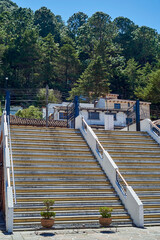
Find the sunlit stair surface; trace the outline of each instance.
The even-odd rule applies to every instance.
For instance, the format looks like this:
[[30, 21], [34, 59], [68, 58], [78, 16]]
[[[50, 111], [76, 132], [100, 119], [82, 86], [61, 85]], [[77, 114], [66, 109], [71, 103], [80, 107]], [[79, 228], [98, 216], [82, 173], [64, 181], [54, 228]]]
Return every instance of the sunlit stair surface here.
[[85, 142], [79, 130], [60, 128], [51, 128], [29, 127], [11, 126], [12, 147], [15, 177], [17, 203], [14, 207], [14, 230], [27, 230], [40, 228], [40, 212], [43, 211], [43, 200], [48, 199], [55, 199], [54, 210], [56, 213], [54, 228], [58, 229], [63, 228], [76, 228], [99, 227], [99, 207], [104, 206], [113, 207], [113, 221], [112, 225], [131, 225], [132, 221], [121, 203], [116, 193]]
[[94, 130], [103, 146], [109, 153], [115, 162], [118, 166], [122, 174], [130, 186], [132, 186], [144, 205], [144, 219], [145, 225], [160, 225], [160, 147], [148, 134], [144, 132], [108, 131], [100, 131]]

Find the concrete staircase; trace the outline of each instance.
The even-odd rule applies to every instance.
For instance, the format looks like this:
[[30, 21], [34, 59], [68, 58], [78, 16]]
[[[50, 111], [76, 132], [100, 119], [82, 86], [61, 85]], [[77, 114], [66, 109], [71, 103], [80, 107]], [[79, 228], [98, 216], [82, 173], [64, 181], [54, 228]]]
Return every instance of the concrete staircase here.
[[128, 183], [135, 191], [143, 203], [144, 205], [144, 217], [145, 225], [160, 225], [160, 147], [147, 133], [143, 132], [137, 132], [115, 131], [102, 131], [94, 130], [104, 148], [107, 150], [119, 168], [121, 173]]
[[17, 199], [17, 203], [14, 209], [14, 230], [33, 229], [40, 228], [40, 212], [43, 211], [43, 199], [55, 199], [54, 210], [56, 214], [55, 228], [70, 228], [93, 227], [99, 227], [98, 219], [99, 215], [99, 207], [104, 206], [114, 207], [113, 216], [113, 225], [131, 225], [132, 221], [124, 208], [122, 204], [104, 173], [78, 130], [59, 128], [51, 128], [29, 127], [11, 126], [11, 133], [13, 157]]

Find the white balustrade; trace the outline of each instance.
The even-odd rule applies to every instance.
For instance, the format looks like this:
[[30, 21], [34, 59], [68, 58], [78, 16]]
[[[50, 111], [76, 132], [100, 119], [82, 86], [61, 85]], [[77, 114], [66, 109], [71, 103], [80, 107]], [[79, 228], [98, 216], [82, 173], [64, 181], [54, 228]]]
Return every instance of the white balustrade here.
[[129, 186], [119, 171], [118, 167], [117, 166], [109, 154], [103, 147], [100, 143], [96, 135], [91, 128], [85, 121], [81, 115], [80, 115], [76, 118], [75, 123], [76, 129], [80, 129], [81, 133], [91, 149], [105, 173], [106, 175], [109, 179], [112, 185], [119, 196], [124, 205], [131, 217], [134, 223], [137, 227], [143, 227], [144, 225], [144, 218], [143, 205], [137, 195], [134, 191], [131, 186]]

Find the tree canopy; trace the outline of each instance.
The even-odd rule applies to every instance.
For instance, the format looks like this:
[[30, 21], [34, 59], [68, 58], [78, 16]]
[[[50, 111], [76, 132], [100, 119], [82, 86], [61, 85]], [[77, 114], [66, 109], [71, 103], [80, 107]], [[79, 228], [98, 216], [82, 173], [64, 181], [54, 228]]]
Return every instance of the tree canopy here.
[[[3, 90], [6, 86], [6, 77], [8, 77], [8, 87], [17, 89], [36, 88], [45, 88], [47, 83], [50, 88], [60, 92], [64, 101], [70, 94], [70, 99], [75, 94], [86, 95], [90, 98], [97, 98], [109, 91], [120, 95], [121, 98], [140, 99], [148, 100], [155, 103], [157, 98], [159, 81], [160, 59], [160, 36], [156, 30], [145, 26], [140, 27], [130, 19], [120, 16], [113, 20], [109, 14], [102, 12], [95, 12], [92, 16], [88, 17], [86, 13], [80, 12], [74, 13], [65, 24], [62, 16], [56, 15], [49, 9], [44, 6], [34, 12], [30, 9], [19, 7], [10, 0], [0, 0], [0, 85]], [[145, 92], [140, 95], [140, 91]], [[157, 86], [157, 92], [154, 87]]]

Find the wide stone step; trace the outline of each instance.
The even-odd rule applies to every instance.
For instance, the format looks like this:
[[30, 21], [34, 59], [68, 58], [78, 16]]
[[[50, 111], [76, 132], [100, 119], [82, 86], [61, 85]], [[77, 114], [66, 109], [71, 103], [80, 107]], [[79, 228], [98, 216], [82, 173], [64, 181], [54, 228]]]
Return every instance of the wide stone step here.
[[14, 171], [15, 175], [15, 177], [23, 176], [24, 177], [33, 177], [37, 176], [44, 177], [52, 178], [59, 177], [69, 177], [67, 178], [77, 177], [82, 178], [80, 177], [89, 178], [106, 178], [105, 174], [101, 172], [94, 172], [80, 171], [82, 172], [76, 171], [61, 171], [57, 172], [37, 171], [30, 171], [24, 170], [26, 171]]
[[160, 186], [157, 184], [156, 186], [155, 184], [153, 188], [153, 185], [151, 185], [145, 184], [147, 185], [142, 185], [140, 186], [136, 185], [132, 185], [132, 186], [137, 193], [140, 192], [151, 192], [149, 193], [154, 192], [152, 193], [156, 192], [159, 192], [160, 194]]
[[[97, 209], [102, 206], [118, 206], [116, 205], [123, 207], [120, 200], [118, 198], [110, 199], [99, 199], [95, 201], [96, 200], [89, 200], [86, 198], [87, 199], [82, 201], [75, 199], [77, 200], [72, 200], [72, 201], [64, 199], [64, 202], [62, 198], [60, 201], [55, 201], [54, 206], [54, 210], [57, 206], [59, 208], [63, 207], [68, 209], [86, 207], [94, 207]], [[24, 208], [33, 208], [37, 207], [44, 208], [43, 199], [41, 201], [37, 201], [39, 200], [32, 202], [34, 201], [20, 201], [15, 205], [15, 209]]]
[[[56, 180], [58, 179], [52, 179], [44, 178], [42, 179], [36, 178], [35, 177], [33, 182], [32, 178], [30, 178], [25, 179], [24, 177], [21, 178], [16, 178], [16, 186], [29, 186], [27, 185], [34, 186], [43, 186], [41, 185], [47, 186], [45, 185], [49, 186], [53, 185], [54, 186], [90, 186], [94, 185], [97, 186], [101, 186], [110, 185], [110, 183], [106, 180], [108, 179], [99, 179], [97, 178], [95, 182], [95, 179], [84, 179], [80, 180], [79, 178], [75, 178], [73, 183], [73, 179], [69, 179], [63, 178]], [[11, 180], [12, 186], [13, 184]]]
[[48, 187], [44, 186], [41, 187], [37, 186], [27, 186], [19, 187], [21, 186], [16, 186], [16, 193], [24, 193], [22, 192], [30, 193], [34, 193], [54, 192], [66, 192], [70, 193], [75, 192], [105, 192], [103, 193], [107, 192], [114, 191], [112, 186], [110, 185], [103, 187], [105, 186], [99, 186], [99, 187], [92, 185], [94, 186], [88, 187], [90, 186], [82, 186], [84, 187], [76, 186], [72, 186], [74, 187], [68, 186], [46, 186]]
[[103, 143], [103, 147], [106, 149], [112, 147], [113, 145], [113, 149], [115, 147], [121, 148], [126, 147], [134, 148], [138, 147], [145, 148], [153, 148], [151, 147], [155, 148], [153, 147], [157, 148], [158, 147], [159, 149], [159, 145], [156, 142], [152, 141], [151, 143], [145, 142], [133, 142], [125, 141], [127, 142], [123, 141], [122, 142], [118, 141], [102, 141], [104, 140], [100, 141]]
[[94, 130], [94, 131], [97, 135], [97, 136], [102, 134], [104, 135], [119, 136], [125, 136], [123, 135], [128, 136], [148, 136], [148, 133], [146, 132], [128, 131], [119, 131], [113, 130], [115, 131], [102, 130], [104, 131], [98, 130]]
[[78, 147], [73, 149], [70, 147], [65, 148], [64, 146], [63, 148], [59, 147], [53, 148], [49, 147], [51, 148], [44, 147], [40, 149], [38, 148], [40, 147], [14, 147], [14, 146], [12, 147], [13, 153], [20, 152], [24, 153], [25, 152], [38, 152], [40, 151], [42, 153], [51, 153], [55, 154], [56, 153], [61, 154], [59, 153], [64, 154], [62, 153], [69, 154], [83, 154], [88, 153], [92, 154], [91, 153], [90, 149], [85, 148], [87, 149], [82, 148], [81, 150], [80, 146], [78, 149]]
[[[71, 139], [76, 140], [82, 139], [83, 141], [83, 139], [80, 133], [70, 134], [64, 134], [54, 133], [56, 134], [49, 133], [43, 134], [39, 133], [38, 135], [38, 133], [34, 133], [30, 134], [22, 133], [23, 134], [19, 133], [15, 132], [15, 133], [11, 133], [12, 138], [14, 140], [18, 138], [21, 139], [32, 139], [33, 142], [35, 138], [36, 139], [53, 139], [51, 140], [60, 139], [58, 140], [65, 139], [69, 139], [67, 138]], [[13, 137], [12, 135], [13, 134]]]
[[146, 156], [141, 155], [135, 156], [136, 155], [132, 156], [128, 156], [127, 154], [123, 156], [122, 155], [120, 156], [115, 155], [113, 156], [113, 160], [115, 161], [119, 160], [120, 162], [120, 160], [125, 161], [132, 161], [136, 160], [138, 162], [143, 161], [147, 161], [145, 162], [150, 161], [152, 160], [153, 162], [154, 160], [153, 164], [158, 161], [158, 162], [160, 161], [160, 157], [158, 156], [154, 156], [148, 157], [148, 155]]
[[137, 179], [128, 179], [127, 182], [130, 186], [138, 185], [139, 187], [139, 185], [144, 186], [145, 184], [148, 185], [152, 186], [159, 185], [160, 184], [160, 180], [158, 179], [143, 179], [143, 183], [141, 180]]
[[146, 152], [136, 152], [138, 153], [130, 152], [109, 152], [111, 156], [111, 157], [115, 158], [113, 157], [120, 157], [125, 159], [127, 154], [127, 158], [134, 157], [140, 158], [143, 157], [147, 158], [151, 157], [149, 158], [154, 158], [160, 160], [160, 155], [156, 153]]
[[[78, 205], [77, 202], [75, 206], [74, 204], [67, 206], [55, 206], [54, 204], [54, 211], [57, 212], [70, 212], [75, 211], [73, 212], [80, 211], [99, 211], [99, 208], [103, 206], [106, 206], [106, 204], [104, 204], [100, 203], [95, 205], [92, 203], [93, 204], [89, 204], [83, 205], [85, 204]], [[24, 206], [20, 205], [22, 206], [15, 206], [14, 211], [15, 214], [22, 213], [26, 213], [30, 211], [31, 212], [35, 213], [39, 212], [44, 211], [44, 205], [38, 205], [34, 206], [22, 205]], [[108, 207], [109, 206], [112, 207], [114, 212], [120, 211], [118, 212], [123, 212], [125, 211], [123, 206], [119, 203], [119, 205], [115, 203], [109, 203]]]
[[86, 145], [85, 141], [82, 139], [77, 139], [77, 140], [69, 138], [58, 138], [60, 139], [46, 138], [45, 139], [35, 138], [33, 139], [28, 137], [22, 138], [14, 138], [14, 136], [12, 136], [12, 142], [17, 143], [15, 144], [21, 143], [25, 144], [30, 143], [45, 144], [59, 144], [57, 145], [62, 144], [63, 146], [63, 144], [67, 145], [66, 144], [70, 145], [69, 144], [73, 145], [72, 144], [80, 146], [85, 144]]
[[35, 192], [34, 193], [29, 191], [27, 192], [16, 192], [17, 199], [21, 198], [30, 197], [35, 197], [40, 198], [45, 196], [45, 198], [54, 198], [52, 199], [59, 197], [69, 197], [73, 198], [82, 197], [100, 197], [98, 198], [105, 197], [114, 197], [116, 195], [114, 191], [115, 190], [106, 191], [90, 192], [64, 192], [59, 192], [53, 191]]
[[[83, 215], [67, 216], [56, 216], [55, 221], [55, 225], [56, 223], [56, 222], [61, 221], [70, 221], [83, 220], [81, 221], [86, 220], [98, 220], [98, 219], [100, 215], [98, 214], [93, 215], [95, 214], [91, 215]], [[21, 223], [26, 222], [24, 223], [31, 222], [40, 222], [41, 217], [40, 216], [38, 217], [30, 217], [26, 216], [28, 217], [15, 217], [14, 219], [14, 223]], [[116, 215], [111, 218], [116, 219], [122, 220], [121, 219], [123, 220], [126, 219], [130, 220], [128, 215], [126, 214], [122, 214], [120, 215]]]
[[58, 142], [60, 143], [56, 142], [44, 142], [46, 141], [41, 142], [35, 141], [31, 143], [30, 141], [22, 143], [21, 142], [13, 141], [12, 142], [12, 148], [17, 148], [17, 149], [22, 147], [23, 148], [35, 148], [46, 149], [44, 148], [51, 149], [60, 149], [58, 148], [63, 149], [87, 149], [88, 151], [89, 147], [85, 144], [87, 143], [82, 142], [79, 142], [79, 144], [74, 142], [72, 143], [62, 142], [64, 143]]
[[153, 165], [153, 161], [151, 160], [146, 160], [148, 161], [144, 160], [145, 161], [138, 159], [140, 160], [136, 160], [137, 159], [133, 160], [115, 160], [115, 164], [116, 162], [117, 164], [120, 168], [126, 167], [130, 168], [135, 167], [149, 168], [153, 167], [153, 169], [155, 164], [155, 166], [159, 168], [160, 164], [160, 161], [158, 161], [154, 160], [154, 164]]
[[155, 145], [156, 146], [144, 146], [146, 147], [139, 145], [140, 146], [136, 145], [132, 146], [130, 145], [126, 146], [128, 145], [122, 146], [118, 146], [118, 144], [116, 145], [111, 145], [111, 146], [109, 145], [105, 147], [103, 143], [103, 148], [104, 146], [105, 150], [110, 151], [128, 151], [126, 152], [131, 151], [135, 152], [140, 151], [145, 151], [149, 152], [151, 151], [155, 151], [160, 153], [160, 147]]
[[56, 128], [48, 127], [50, 128], [42, 127], [32, 127], [26, 126], [28, 127], [22, 126], [20, 126], [16, 127], [11, 125], [11, 132], [26, 132], [28, 133], [33, 132], [37, 133], [38, 132], [43, 133], [41, 134], [48, 132], [46, 133], [50, 132], [67, 133], [80, 133], [80, 130], [76, 129], [66, 128]]
[[139, 176], [139, 180], [145, 178], [145, 179], [147, 178], [158, 179], [159, 177], [159, 172], [154, 172], [154, 175], [153, 172], [126, 172], [128, 173], [121, 171], [121, 173], [122, 173], [124, 177], [129, 178], [129, 177], [134, 178], [132, 177], [138, 178]]
[[[64, 196], [58, 197], [58, 196], [56, 197], [55, 195], [54, 200], [57, 201], [82, 201], [80, 202], [87, 201], [94, 201], [98, 200], [97, 201], [113, 200], [117, 200], [120, 198], [117, 196], [104, 196], [98, 197], [100, 196], [73, 196], [75, 197], [71, 196]], [[42, 201], [43, 202], [46, 198], [47, 197], [43, 195], [42, 197], [28, 197], [30, 196], [26, 197], [21, 197], [17, 198], [17, 203], [26, 202], [38, 202]], [[52, 196], [48, 196], [47, 199], [53, 199], [53, 197]]]
[[23, 150], [23, 152], [21, 151], [15, 151], [14, 149], [13, 154], [13, 158], [20, 157], [28, 157], [33, 158], [31, 157], [41, 158], [43, 157], [48, 158], [46, 157], [51, 158], [81, 158], [94, 159], [94, 158], [91, 153], [79, 153], [81, 152], [77, 153], [73, 153], [59, 152], [41, 152], [37, 150], [37, 153], [36, 151], [34, 152], [27, 151]]
[[59, 171], [77, 171], [82, 172], [80, 171], [85, 171], [92, 172], [90, 171], [102, 172], [102, 171], [98, 165], [89, 166], [85, 165], [81, 166], [69, 165], [61, 165], [60, 163], [56, 165], [52, 163], [52, 165], [43, 164], [36, 166], [36, 164], [29, 164], [25, 163], [24, 165], [18, 164], [14, 167], [14, 171], [42, 171], [42, 170], [50, 172], [50, 171], [54, 172]]
[[160, 164], [159, 166], [155, 164], [156, 165], [152, 166], [154, 165], [145, 167], [142, 165], [136, 166], [132, 165], [134, 166], [128, 166], [126, 167], [120, 166], [120, 171], [123, 172], [129, 172], [127, 173], [131, 172], [134, 173], [135, 171], [138, 172], [142, 173], [145, 172], [151, 173], [152, 172], [157, 173], [155, 172], [159, 173], [160, 169]]
[[[74, 217], [78, 215], [79, 217], [83, 217], [84, 215], [85, 219], [87, 217], [96, 216], [100, 217], [100, 214], [98, 209], [96, 210], [86, 210], [78, 211], [80, 210], [68, 211], [56, 211], [56, 219], [62, 217], [62, 218], [67, 217]], [[40, 212], [28, 211], [26, 212], [21, 212], [15, 213], [15, 220], [17, 220], [19, 218], [28, 218], [26, 217], [33, 218], [41, 218]], [[127, 215], [127, 219], [128, 218], [128, 214], [123, 210], [119, 211], [117, 210], [112, 212], [112, 217], [115, 218], [115, 217], [120, 218], [123, 216], [125, 219]], [[44, 211], [44, 209], [41, 210]]]
[[99, 139], [131, 139], [129, 140], [137, 139], [135, 140], [146, 139], [144, 140], [150, 139], [150, 137], [148, 134], [142, 135], [144, 134], [137, 135], [133, 135], [132, 132], [129, 136], [129, 134], [127, 135], [123, 134], [119, 135], [121, 134], [117, 135], [119, 134], [107, 134], [103, 133], [105, 134], [96, 134]]
[[145, 149], [141, 149], [133, 148], [132, 150], [130, 149], [124, 149], [118, 148], [120, 149], [107, 149], [107, 151], [111, 154], [125, 154], [132, 155], [133, 153], [137, 155], [147, 155], [145, 154], [152, 155], [159, 155], [160, 157], [160, 148], [159, 148], [156, 150], [152, 149], [152, 150], [147, 148]]
[[23, 165], [29, 164], [44, 165], [42, 164], [47, 165], [49, 164], [50, 166], [55, 165], [73, 165], [71, 164], [78, 165], [82, 165], [97, 166], [98, 164], [96, 160], [97, 159], [91, 158], [85, 158], [81, 159], [77, 158], [45, 158], [45, 154], [44, 156], [41, 156], [41, 158], [35, 157], [37, 156], [31, 157], [29, 157], [13, 156], [13, 161], [15, 166], [20, 164]]

